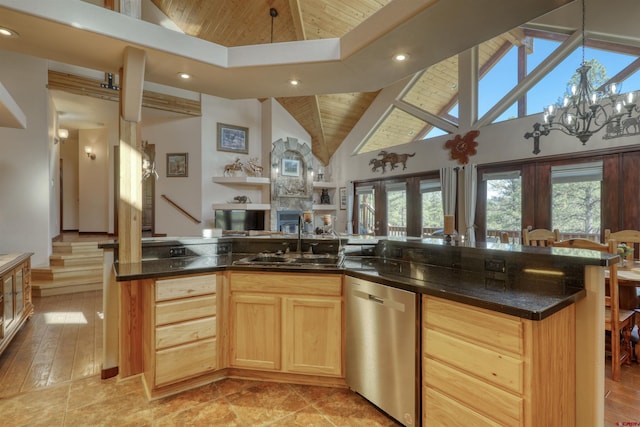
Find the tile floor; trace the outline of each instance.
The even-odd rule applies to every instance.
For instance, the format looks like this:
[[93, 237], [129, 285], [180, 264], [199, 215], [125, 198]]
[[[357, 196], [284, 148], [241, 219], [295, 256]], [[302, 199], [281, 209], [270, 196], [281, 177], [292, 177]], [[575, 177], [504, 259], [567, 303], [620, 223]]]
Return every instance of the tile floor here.
[[114, 379], [100, 380], [99, 375], [7, 398], [0, 399], [2, 423], [4, 427], [33, 426], [326, 426], [394, 426], [399, 425], [358, 395], [345, 389], [226, 379], [169, 397], [150, 402], [145, 398], [140, 377], [119, 381]]
[[279, 383], [226, 379], [173, 396], [149, 402], [145, 395], [140, 376], [118, 381], [114, 378], [106, 380], [100, 379], [102, 325], [101, 316], [102, 291], [94, 291], [34, 299], [35, 313], [19, 332], [0, 358], [0, 427], [71, 426], [323, 426], [394, 426], [398, 424], [360, 396], [347, 389], [294, 385]]

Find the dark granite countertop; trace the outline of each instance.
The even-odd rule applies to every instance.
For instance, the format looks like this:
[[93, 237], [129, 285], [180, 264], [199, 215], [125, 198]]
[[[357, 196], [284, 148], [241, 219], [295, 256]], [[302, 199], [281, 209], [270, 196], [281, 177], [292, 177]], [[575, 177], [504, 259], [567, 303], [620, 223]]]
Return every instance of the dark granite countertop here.
[[346, 256], [341, 266], [337, 267], [308, 268], [296, 266], [233, 265], [233, 261], [240, 255], [223, 254], [225, 255], [157, 259], [130, 264], [114, 264], [117, 281], [123, 281], [172, 277], [193, 274], [211, 273], [228, 270], [283, 272], [302, 272], [328, 274], [342, 274], [422, 294], [427, 294], [532, 320], [540, 320], [585, 297], [585, 290], [579, 287], [549, 285], [543, 281], [536, 282], [535, 278], [530, 279], [535, 285], [497, 289], [486, 286], [485, 277], [476, 271], [466, 271], [462, 269], [423, 265], [418, 272], [420, 278], [415, 278], [415, 271], [409, 272], [410, 268], [415, 268], [410, 262], [400, 261], [368, 256]]

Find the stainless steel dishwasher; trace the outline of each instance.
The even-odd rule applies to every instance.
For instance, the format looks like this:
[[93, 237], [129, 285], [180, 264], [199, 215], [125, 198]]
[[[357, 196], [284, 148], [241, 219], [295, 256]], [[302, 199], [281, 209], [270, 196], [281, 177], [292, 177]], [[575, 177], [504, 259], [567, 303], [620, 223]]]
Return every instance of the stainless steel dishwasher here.
[[418, 328], [420, 323], [417, 306], [418, 300], [415, 293], [347, 276], [346, 285], [346, 378], [348, 386], [401, 423], [407, 426], [420, 425], [419, 381], [420, 347]]

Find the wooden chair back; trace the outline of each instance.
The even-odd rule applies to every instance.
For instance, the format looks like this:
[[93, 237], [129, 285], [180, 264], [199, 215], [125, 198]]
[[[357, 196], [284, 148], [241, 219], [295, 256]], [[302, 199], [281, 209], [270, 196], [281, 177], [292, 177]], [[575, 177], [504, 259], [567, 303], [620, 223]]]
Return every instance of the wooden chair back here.
[[640, 251], [640, 230], [630, 230], [630, 229], [613, 232], [609, 229], [605, 229], [604, 234], [604, 241], [607, 242], [612, 239], [616, 241], [620, 244], [622, 243], [634, 248], [634, 251], [626, 257], [627, 262], [631, 264], [634, 258], [638, 258], [640, 255], [638, 252]]
[[510, 243], [510, 240], [508, 232], [504, 231], [501, 231], [499, 234], [499, 238], [501, 243]]
[[548, 246], [550, 241], [552, 242], [556, 242], [560, 240], [560, 233], [558, 229], [551, 230], [545, 229], [536, 229], [532, 230], [524, 229], [522, 231], [522, 244], [529, 246]]
[[[624, 364], [630, 365], [632, 357], [632, 353], [630, 337], [631, 331], [634, 325], [635, 312], [629, 310], [621, 310], [619, 304], [618, 263], [614, 263], [609, 266], [608, 291], [609, 295], [605, 297], [605, 330], [610, 332], [610, 349], [612, 361], [612, 379], [619, 382], [621, 374], [621, 366]], [[549, 246], [592, 250], [617, 254], [617, 241], [613, 239], [609, 240], [608, 243], [603, 244], [586, 239], [577, 238], [561, 241], [549, 242]]]

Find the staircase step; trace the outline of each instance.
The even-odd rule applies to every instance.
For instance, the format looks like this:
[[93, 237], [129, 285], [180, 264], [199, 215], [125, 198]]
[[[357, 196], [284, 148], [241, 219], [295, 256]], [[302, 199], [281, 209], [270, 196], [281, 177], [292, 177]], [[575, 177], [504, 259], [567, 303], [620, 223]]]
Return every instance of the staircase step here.
[[94, 242], [53, 242], [52, 244], [53, 254], [85, 254], [93, 252], [95, 254], [102, 254], [103, 250], [98, 248], [98, 243]]
[[40, 297], [90, 291], [102, 289], [102, 276], [98, 281], [94, 278], [72, 278], [61, 280], [50, 281], [32, 280], [31, 285], [33, 296]]
[[98, 278], [102, 279], [103, 270], [102, 265], [96, 266], [81, 266], [51, 266], [47, 268], [32, 268], [31, 273], [32, 280], [59, 280], [67, 278], [82, 277]]
[[55, 254], [50, 256], [49, 261], [50, 266], [66, 267], [75, 266], [102, 266], [103, 262], [103, 255], [101, 254], [94, 256], [90, 254]]

